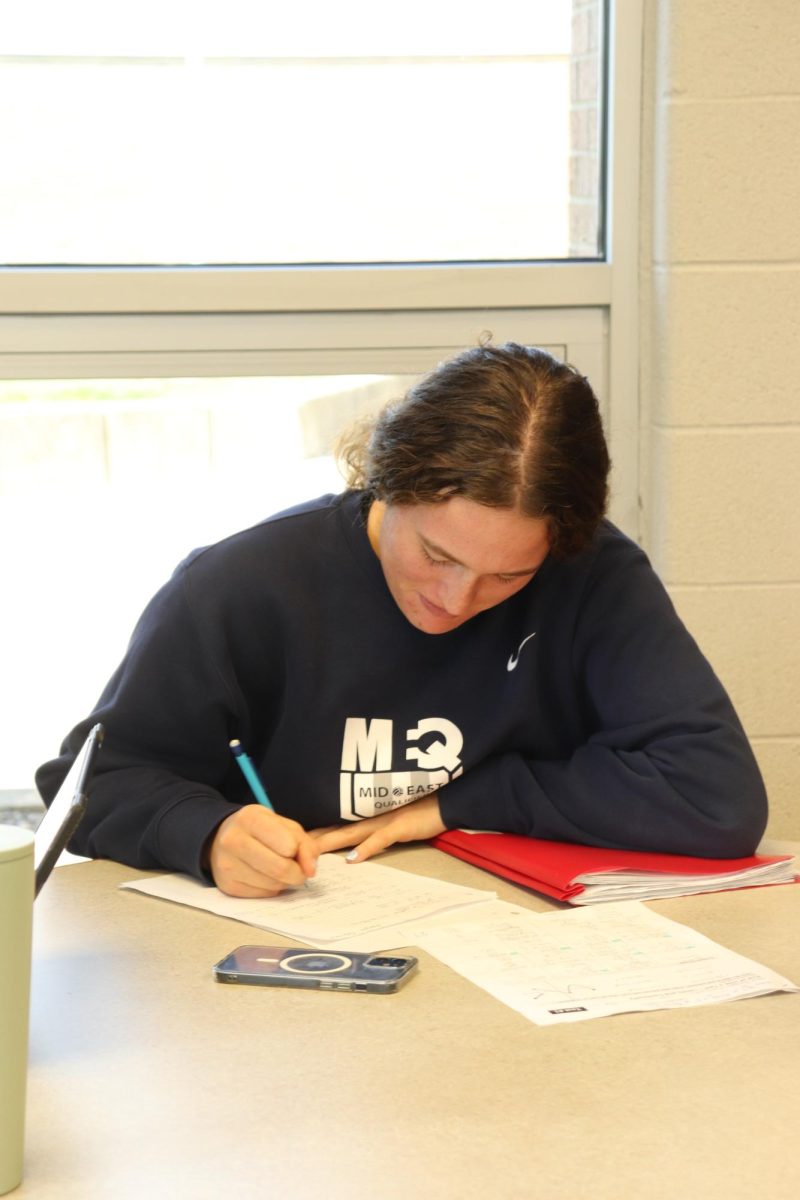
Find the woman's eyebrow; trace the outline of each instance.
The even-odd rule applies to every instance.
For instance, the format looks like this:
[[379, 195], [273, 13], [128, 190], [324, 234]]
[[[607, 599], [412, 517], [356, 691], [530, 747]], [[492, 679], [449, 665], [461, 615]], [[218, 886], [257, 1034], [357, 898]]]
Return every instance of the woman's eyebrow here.
[[[467, 566], [465, 564], [453, 556], [443, 548], [432, 542], [420, 533], [419, 538], [425, 549], [456, 565]], [[535, 574], [541, 564], [531, 568], [513, 571], [505, 571], [493, 572], [492, 574], [502, 575], [508, 577], [522, 577], [528, 575]]]

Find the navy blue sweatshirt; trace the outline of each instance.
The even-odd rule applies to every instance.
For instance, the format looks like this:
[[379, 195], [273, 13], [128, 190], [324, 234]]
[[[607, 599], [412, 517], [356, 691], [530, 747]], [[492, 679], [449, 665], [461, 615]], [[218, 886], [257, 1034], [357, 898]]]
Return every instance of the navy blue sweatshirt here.
[[91, 714], [68, 735], [60, 756], [39, 768], [36, 781], [46, 802], [50, 801], [90, 726], [101, 720], [107, 731], [85, 817], [71, 845], [74, 851], [143, 868], [167, 868], [203, 877], [203, 850], [212, 832], [234, 808], [253, 801], [228, 747], [236, 736], [251, 754], [276, 810], [310, 829], [376, 815], [437, 790], [446, 826], [498, 830], [604, 846], [722, 857], [752, 853], [766, 825], [766, 796], [752, 752], [725, 691], [681, 622], [643, 552], [609, 523], [604, 522], [589, 549], [567, 564], [549, 559], [522, 591], [446, 634], [429, 635], [414, 628], [396, 607], [367, 536], [360, 492], [311, 501], [189, 556], [144, 610], [124, 658]]

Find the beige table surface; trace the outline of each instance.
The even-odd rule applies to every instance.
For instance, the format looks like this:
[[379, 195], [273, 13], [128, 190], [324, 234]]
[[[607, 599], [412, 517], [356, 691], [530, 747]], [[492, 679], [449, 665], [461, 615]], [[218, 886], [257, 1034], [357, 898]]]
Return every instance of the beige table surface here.
[[[224, 986], [212, 981], [211, 966], [236, 944], [285, 940], [236, 922], [117, 888], [140, 873], [106, 861], [58, 868], [36, 902], [25, 1181], [13, 1196], [73, 1200], [256, 1198], [503, 1198], [619, 1200], [796, 1197], [800, 1180], [800, 994], [780, 994], [718, 1006], [619, 1016], [566, 1026], [537, 1027], [420, 951], [421, 971], [401, 992], [388, 997]], [[800, 885], [662, 901], [653, 908], [800, 982]], [[500, 897], [543, 912], [561, 907], [424, 846], [391, 850], [381, 862], [497, 892]]]

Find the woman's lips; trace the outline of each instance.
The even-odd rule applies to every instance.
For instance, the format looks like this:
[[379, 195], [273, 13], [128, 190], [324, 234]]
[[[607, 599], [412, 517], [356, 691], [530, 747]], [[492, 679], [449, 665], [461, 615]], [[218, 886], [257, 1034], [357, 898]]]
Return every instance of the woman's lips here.
[[452, 615], [443, 608], [434, 604], [419, 592], [419, 597], [424, 607], [433, 615], [440, 618], [452, 619]]

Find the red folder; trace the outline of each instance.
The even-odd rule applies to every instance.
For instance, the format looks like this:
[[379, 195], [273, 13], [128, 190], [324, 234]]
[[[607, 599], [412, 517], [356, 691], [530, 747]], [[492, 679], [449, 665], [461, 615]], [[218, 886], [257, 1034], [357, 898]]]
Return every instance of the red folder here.
[[450, 830], [434, 838], [432, 844], [443, 851], [492, 873], [554, 898], [574, 904], [588, 904], [607, 900], [656, 898], [796, 881], [794, 858], [790, 855], [768, 856], [757, 855], [734, 859], [708, 859], [656, 853], [606, 849], [508, 834], [471, 833], [460, 830]]

